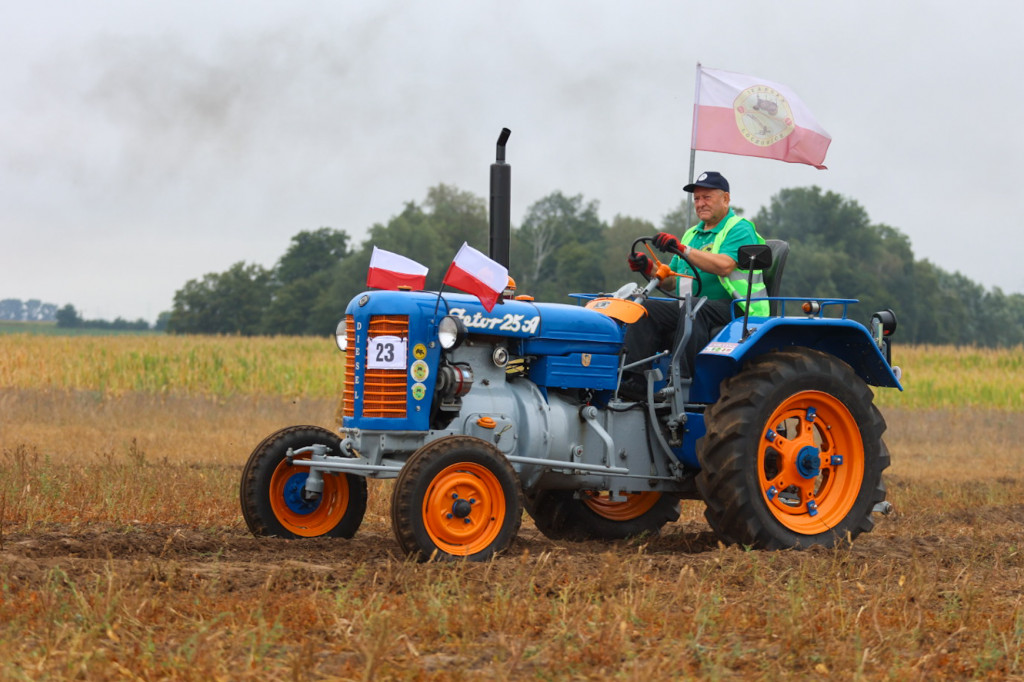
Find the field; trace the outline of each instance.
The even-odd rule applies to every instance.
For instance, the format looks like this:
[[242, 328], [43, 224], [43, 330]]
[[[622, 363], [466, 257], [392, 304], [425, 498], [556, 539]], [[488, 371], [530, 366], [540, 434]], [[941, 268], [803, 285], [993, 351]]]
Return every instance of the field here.
[[390, 531], [389, 483], [372, 481], [365, 524], [352, 540], [271, 541], [250, 537], [239, 514], [237, 491], [241, 468], [253, 445], [278, 427], [301, 423], [331, 426], [342, 375], [341, 357], [329, 339], [257, 339], [144, 336], [103, 338], [0, 335], [0, 679], [808, 679], [1024, 679], [1024, 351], [897, 347], [907, 392], [879, 391], [893, 463], [885, 476], [895, 511], [846, 549], [767, 553], [720, 546], [703, 519], [701, 503], [684, 501], [682, 518], [655, 538], [610, 544], [554, 542], [539, 534], [527, 518], [510, 554], [485, 564], [413, 564], [404, 560]]

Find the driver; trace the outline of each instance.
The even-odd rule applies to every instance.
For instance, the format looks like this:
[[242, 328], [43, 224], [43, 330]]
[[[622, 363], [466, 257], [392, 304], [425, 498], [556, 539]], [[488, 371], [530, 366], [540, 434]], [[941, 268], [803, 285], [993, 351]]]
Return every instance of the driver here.
[[[681, 358], [681, 376], [692, 376], [691, 369], [696, 354], [710, 341], [713, 332], [731, 320], [730, 304], [734, 299], [740, 314], [745, 301], [748, 273], [737, 270], [737, 252], [742, 245], [765, 243], [750, 220], [738, 216], [730, 207], [729, 183], [719, 172], [709, 171], [701, 174], [696, 181], [683, 187], [684, 191], [692, 193], [696, 214], [702, 220], [679, 239], [662, 231], [653, 238], [655, 246], [663, 252], [684, 254], [696, 271], [678, 254], [673, 257], [669, 265], [673, 272], [700, 278], [702, 296], [708, 298], [694, 316], [692, 332]], [[684, 330], [680, 304], [674, 300], [649, 299], [643, 303], [648, 313], [628, 328], [624, 338], [626, 364], [631, 363], [672, 347], [674, 339]], [[646, 396], [646, 382], [641, 372], [632, 371], [624, 375], [620, 394], [633, 399]], [[627, 258], [630, 269], [651, 278], [656, 268], [655, 264], [645, 253], [632, 253]], [[696, 292], [696, 281], [671, 276], [660, 282], [661, 289], [678, 297], [688, 293], [680, 288], [689, 285]], [[751, 315], [766, 317], [769, 313], [769, 303], [763, 300], [751, 302]], [[760, 272], [755, 271], [751, 296], [756, 297], [766, 295]]]

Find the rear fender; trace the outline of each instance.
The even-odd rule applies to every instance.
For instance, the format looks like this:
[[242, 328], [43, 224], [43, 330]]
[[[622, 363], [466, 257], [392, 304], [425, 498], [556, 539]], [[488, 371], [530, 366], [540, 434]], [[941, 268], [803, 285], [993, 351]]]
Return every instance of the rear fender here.
[[720, 331], [716, 336], [697, 356], [690, 398], [692, 402], [711, 403], [718, 401], [721, 382], [739, 372], [744, 363], [768, 352], [796, 347], [806, 347], [830, 354], [844, 361], [869, 385], [902, 389], [900, 382], [866, 327], [851, 319], [776, 317], [764, 319], [752, 318], [748, 325], [749, 335], [743, 339], [743, 319], [734, 320]]

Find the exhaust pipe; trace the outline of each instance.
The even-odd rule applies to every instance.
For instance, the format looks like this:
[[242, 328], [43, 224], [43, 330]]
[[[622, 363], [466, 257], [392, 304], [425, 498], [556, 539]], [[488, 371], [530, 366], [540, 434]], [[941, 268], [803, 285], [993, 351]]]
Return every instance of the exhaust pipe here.
[[505, 161], [505, 146], [511, 132], [508, 128], [503, 128], [498, 138], [496, 152], [496, 162], [490, 166], [490, 214], [489, 257], [508, 269], [510, 248], [510, 201], [511, 167]]

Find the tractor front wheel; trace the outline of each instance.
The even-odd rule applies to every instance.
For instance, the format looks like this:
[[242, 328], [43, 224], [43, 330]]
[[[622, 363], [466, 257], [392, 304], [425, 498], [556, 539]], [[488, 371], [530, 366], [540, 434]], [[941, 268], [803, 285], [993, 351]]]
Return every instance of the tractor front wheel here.
[[649, 491], [625, 494], [624, 499], [613, 500], [608, 492], [560, 490], [541, 490], [533, 496], [527, 508], [537, 527], [546, 537], [557, 540], [583, 541], [588, 540], [616, 540], [648, 534], [657, 534], [665, 524], [678, 519], [680, 512], [678, 499], [655, 491]]
[[252, 453], [243, 471], [240, 489], [240, 499], [243, 516], [250, 531], [257, 536], [273, 536], [287, 538], [316, 537], [324, 536], [349, 538], [353, 536], [361, 524], [367, 506], [367, 487], [365, 478], [354, 474], [324, 473], [322, 493], [309, 495], [305, 485], [311, 468], [289, 462], [289, 452], [293, 453], [292, 460], [310, 459], [310, 455], [299, 451], [317, 444], [326, 445], [335, 456], [341, 451], [339, 436], [326, 429], [315, 426], [293, 426], [275, 432], [262, 441]]
[[706, 411], [707, 434], [697, 445], [701, 470], [695, 482], [707, 508], [704, 516], [722, 541], [765, 549], [804, 548], [814, 545], [830, 547], [873, 529], [872, 510], [886, 498], [881, 476], [891, 459], [882, 438], [886, 425], [866, 384], [846, 364], [832, 356], [808, 348], [767, 354], [753, 361], [741, 373], [723, 382], [720, 400]]
[[470, 436], [448, 436], [429, 443], [412, 454], [401, 470], [394, 487], [391, 512], [394, 534], [404, 552], [420, 561], [465, 559], [473, 561], [484, 561], [508, 548], [517, 535], [522, 519], [522, 498], [517, 474], [502, 453], [489, 442]]

